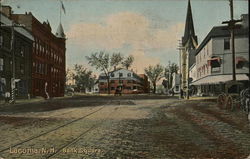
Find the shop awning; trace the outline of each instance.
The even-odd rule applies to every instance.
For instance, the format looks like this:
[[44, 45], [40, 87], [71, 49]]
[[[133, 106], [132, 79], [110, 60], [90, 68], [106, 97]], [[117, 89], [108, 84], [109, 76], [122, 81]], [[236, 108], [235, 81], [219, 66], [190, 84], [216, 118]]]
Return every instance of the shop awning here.
[[221, 57], [213, 57], [207, 60], [209, 66], [211, 66], [212, 61], [213, 62], [217, 62], [219, 65], [221, 62]]
[[244, 62], [247, 61], [245, 58], [240, 56], [241, 57], [236, 57], [236, 63], [239, 63], [240, 61]]
[[[201, 79], [199, 79], [195, 81], [194, 81], [189, 85], [202, 85], [215, 84], [224, 83], [228, 81], [231, 81], [232, 79], [232, 75], [218, 75], [214, 76], [208, 76]], [[237, 74], [236, 76], [236, 80], [238, 81], [242, 81], [249, 80], [248, 76], [245, 74]]]

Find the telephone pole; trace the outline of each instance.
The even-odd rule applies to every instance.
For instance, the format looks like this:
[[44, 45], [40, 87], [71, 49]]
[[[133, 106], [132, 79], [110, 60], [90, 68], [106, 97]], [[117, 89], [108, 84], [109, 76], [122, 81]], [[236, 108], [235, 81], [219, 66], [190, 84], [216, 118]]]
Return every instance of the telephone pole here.
[[231, 42], [232, 58], [232, 80], [235, 81], [236, 81], [236, 77], [235, 64], [235, 38], [234, 33], [235, 29], [240, 28], [237, 26], [236, 25], [237, 22], [241, 22], [243, 20], [234, 20], [233, 4], [233, 0], [229, 0], [230, 10], [230, 20], [228, 21], [223, 21], [222, 24], [228, 24], [228, 29], [230, 30], [231, 38]]
[[181, 81], [182, 83], [181, 77], [182, 79], [182, 59], [181, 61], [182, 57], [182, 52], [184, 47], [182, 45], [182, 41], [180, 40], [177, 41], [179, 42], [178, 45], [179, 43], [177, 50], [179, 50], [179, 70], [180, 68], [179, 75], [179, 99], [183, 98], [182, 97], [181, 90], [182, 84]]

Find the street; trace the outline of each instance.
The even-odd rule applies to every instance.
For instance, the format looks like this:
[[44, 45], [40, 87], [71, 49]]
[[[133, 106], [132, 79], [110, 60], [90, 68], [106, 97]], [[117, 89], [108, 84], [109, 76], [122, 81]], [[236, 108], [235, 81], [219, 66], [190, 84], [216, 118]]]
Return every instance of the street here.
[[215, 101], [202, 99], [198, 100], [179, 100], [178, 97], [171, 97], [156, 95], [139, 95], [131, 96], [78, 96], [56, 99], [25, 104], [10, 105], [0, 106], [0, 126], [1, 130], [0, 149], [0, 157], [7, 159], [13, 158], [22, 159], [39, 159], [43, 158], [60, 159], [103, 158], [114, 158], [118, 159], [129, 158], [138, 158], [189, 159], [246, 159], [250, 154], [250, 126], [245, 115], [241, 112], [231, 112], [219, 109], [216, 105]]

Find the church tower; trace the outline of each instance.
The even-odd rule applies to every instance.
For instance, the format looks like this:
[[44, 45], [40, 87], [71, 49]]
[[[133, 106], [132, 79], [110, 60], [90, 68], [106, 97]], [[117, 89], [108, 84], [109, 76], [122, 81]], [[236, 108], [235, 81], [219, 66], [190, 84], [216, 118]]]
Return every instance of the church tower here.
[[181, 81], [182, 79], [181, 86], [182, 89], [186, 95], [187, 99], [189, 97], [188, 93], [189, 83], [190, 82], [189, 75], [189, 69], [195, 62], [195, 48], [197, 47], [198, 43], [197, 36], [195, 35], [195, 31], [193, 21], [191, 5], [190, 0], [188, 0], [188, 5], [187, 10], [186, 21], [185, 26], [184, 35], [182, 38], [182, 47], [183, 49], [181, 55], [181, 72], [182, 74]]

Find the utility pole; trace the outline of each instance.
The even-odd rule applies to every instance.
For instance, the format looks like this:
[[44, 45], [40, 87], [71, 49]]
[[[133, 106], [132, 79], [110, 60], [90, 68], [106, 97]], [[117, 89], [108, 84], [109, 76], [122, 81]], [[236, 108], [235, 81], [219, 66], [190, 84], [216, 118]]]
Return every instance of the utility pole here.
[[189, 47], [187, 54], [187, 89], [186, 94], [187, 92], [186, 98], [189, 99], [189, 82], [190, 84], [189, 80], [190, 76], [189, 71], [190, 73], [189, 69], [189, 65], [190, 59], [189, 61], [190, 56], [189, 58], [190, 50], [191, 50]]
[[182, 75], [182, 59], [181, 61], [182, 57], [182, 53], [183, 49], [182, 42], [181, 40], [178, 40], [179, 44], [177, 50], [179, 50], [179, 70], [180, 68], [179, 77], [179, 92], [180, 90], [179, 95], [179, 99], [183, 98], [182, 97], [181, 92], [182, 83], [181, 85], [182, 79], [181, 81]]
[[235, 81], [236, 81], [236, 77], [235, 64], [235, 41], [234, 30], [237, 28], [235, 24], [238, 22], [240, 22], [243, 20], [234, 20], [233, 4], [233, 0], [229, 0], [230, 10], [230, 19], [229, 21], [225, 21], [221, 23], [224, 24], [228, 24], [228, 28], [230, 31], [231, 37], [231, 41], [232, 57], [232, 80]]
[[12, 20], [11, 24], [12, 22], [11, 27], [11, 45], [12, 61], [12, 71], [11, 86], [11, 103], [13, 103], [14, 105], [15, 101], [15, 59], [14, 44], [15, 37], [14, 34], [14, 24]]

